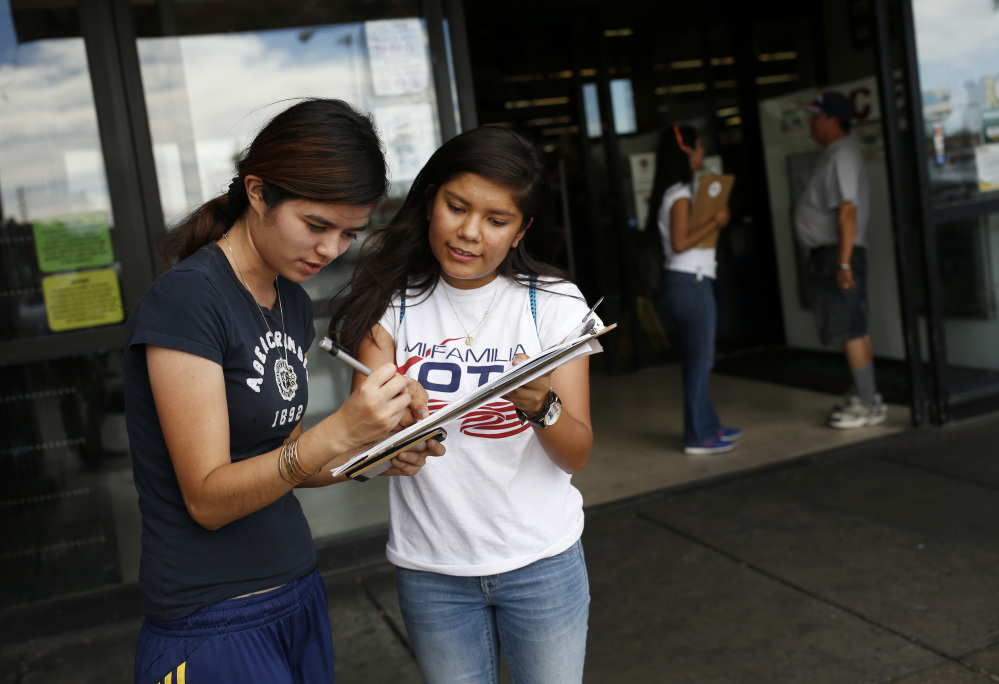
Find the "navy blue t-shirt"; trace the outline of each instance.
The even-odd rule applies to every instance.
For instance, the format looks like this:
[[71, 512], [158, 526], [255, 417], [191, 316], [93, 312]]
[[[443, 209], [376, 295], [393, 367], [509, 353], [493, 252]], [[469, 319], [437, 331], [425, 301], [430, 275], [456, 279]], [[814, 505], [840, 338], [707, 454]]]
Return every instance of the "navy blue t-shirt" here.
[[[278, 281], [287, 336], [283, 335], [280, 308], [263, 309], [267, 325], [250, 293], [237, 278], [221, 249], [213, 242], [167, 272], [148, 289], [128, 322], [123, 367], [127, 430], [142, 522], [140, 581], [144, 613], [153, 620], [172, 620], [188, 615], [204, 605], [289, 582], [314, 569], [318, 557], [308, 524], [296, 497], [290, 492], [265, 508], [210, 532], [195, 522], [187, 512], [156, 412], [146, 364], [145, 344], [188, 352], [216, 362], [223, 367], [229, 419], [230, 451], [234, 463], [278, 448], [303, 417], [308, 400], [307, 351], [315, 338], [312, 301], [301, 286], [279, 277]], [[297, 387], [291, 389], [284, 372], [285, 346]]]

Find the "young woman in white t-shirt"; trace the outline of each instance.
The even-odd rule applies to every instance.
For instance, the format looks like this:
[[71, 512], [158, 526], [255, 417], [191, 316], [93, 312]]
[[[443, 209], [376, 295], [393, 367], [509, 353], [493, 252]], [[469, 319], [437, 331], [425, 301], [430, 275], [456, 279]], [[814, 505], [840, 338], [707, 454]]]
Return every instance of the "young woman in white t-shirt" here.
[[717, 313], [714, 286], [716, 271], [715, 248], [700, 245], [704, 239], [727, 225], [731, 217], [726, 207], [700, 225], [691, 225], [693, 173], [703, 168], [705, 150], [694, 128], [686, 126], [668, 126], [662, 134], [656, 156], [656, 169], [647, 229], [659, 231], [663, 248], [663, 285], [659, 305], [665, 323], [680, 351], [683, 371], [684, 415], [684, 452], [690, 454], [710, 454], [730, 451], [742, 434], [741, 430], [723, 426], [708, 396], [708, 380], [714, 362]]
[[[589, 590], [580, 538], [583, 527], [582, 497], [570, 478], [587, 464], [592, 444], [587, 357], [575, 359], [448, 426], [448, 458], [429, 461], [412, 486], [390, 486], [390, 536], [386, 555], [397, 567], [397, 584], [405, 625], [423, 674], [429, 683], [498, 682], [501, 651], [514, 682], [581, 682], [588, 620]], [[334, 301], [331, 329], [361, 361], [373, 367], [391, 361], [428, 391], [431, 412], [471, 391], [514, 363], [562, 341], [589, 309], [579, 290], [556, 270], [532, 259], [525, 250], [524, 233], [545, 228], [551, 194], [545, 167], [531, 143], [513, 131], [493, 127], [470, 130], [446, 142], [423, 167], [397, 216], [365, 242], [348, 293]]]

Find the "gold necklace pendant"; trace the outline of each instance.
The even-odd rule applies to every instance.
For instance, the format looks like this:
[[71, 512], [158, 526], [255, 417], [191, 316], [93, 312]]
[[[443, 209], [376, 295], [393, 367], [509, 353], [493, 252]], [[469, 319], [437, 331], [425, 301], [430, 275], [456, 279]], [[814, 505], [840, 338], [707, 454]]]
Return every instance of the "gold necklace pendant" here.
[[[279, 358], [275, 365], [274, 372], [279, 391], [284, 399], [292, 400], [297, 389], [297, 375], [289, 360], [286, 328], [280, 289], [277, 277], [275, 277], [274, 284], [281, 317], [281, 327], [284, 351], [284, 359]], [[223, 233], [222, 237], [225, 239], [234, 266], [262, 318], [270, 335], [270, 327], [262, 308], [256, 299], [246, 277], [243, 274], [235, 258], [227, 233]], [[281, 380], [283, 376], [284, 380], [283, 387]]]
[[459, 324], [466, 333], [465, 342], [466, 346], [471, 346], [475, 343], [475, 339], [472, 334], [480, 327], [488, 316], [496, 298], [500, 283], [499, 277], [495, 278], [496, 283], [490, 303], [482, 317], [476, 325], [470, 331], [466, 328], [445, 286], [444, 291], [445, 295]]

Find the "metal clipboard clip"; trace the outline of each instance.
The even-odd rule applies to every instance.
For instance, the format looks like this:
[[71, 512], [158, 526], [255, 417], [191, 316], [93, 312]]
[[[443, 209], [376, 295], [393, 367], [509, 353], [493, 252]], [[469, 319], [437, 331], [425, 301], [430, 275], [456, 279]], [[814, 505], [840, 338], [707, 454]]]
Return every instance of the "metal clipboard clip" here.
[[583, 316], [582, 321], [565, 339], [564, 341], [576, 339], [591, 334], [598, 332], [605, 327], [599, 317], [595, 315], [595, 310], [603, 300], [604, 296], [601, 296], [589, 311]]

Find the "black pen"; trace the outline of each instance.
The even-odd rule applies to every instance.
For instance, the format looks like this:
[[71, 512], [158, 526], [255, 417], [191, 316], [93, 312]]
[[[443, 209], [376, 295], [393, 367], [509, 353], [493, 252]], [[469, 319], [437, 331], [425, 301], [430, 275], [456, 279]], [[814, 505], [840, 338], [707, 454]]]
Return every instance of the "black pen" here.
[[333, 341], [329, 337], [325, 337], [317, 344], [320, 348], [326, 351], [349, 366], [366, 376], [371, 375], [372, 370], [356, 359], [349, 355], [343, 347]]

